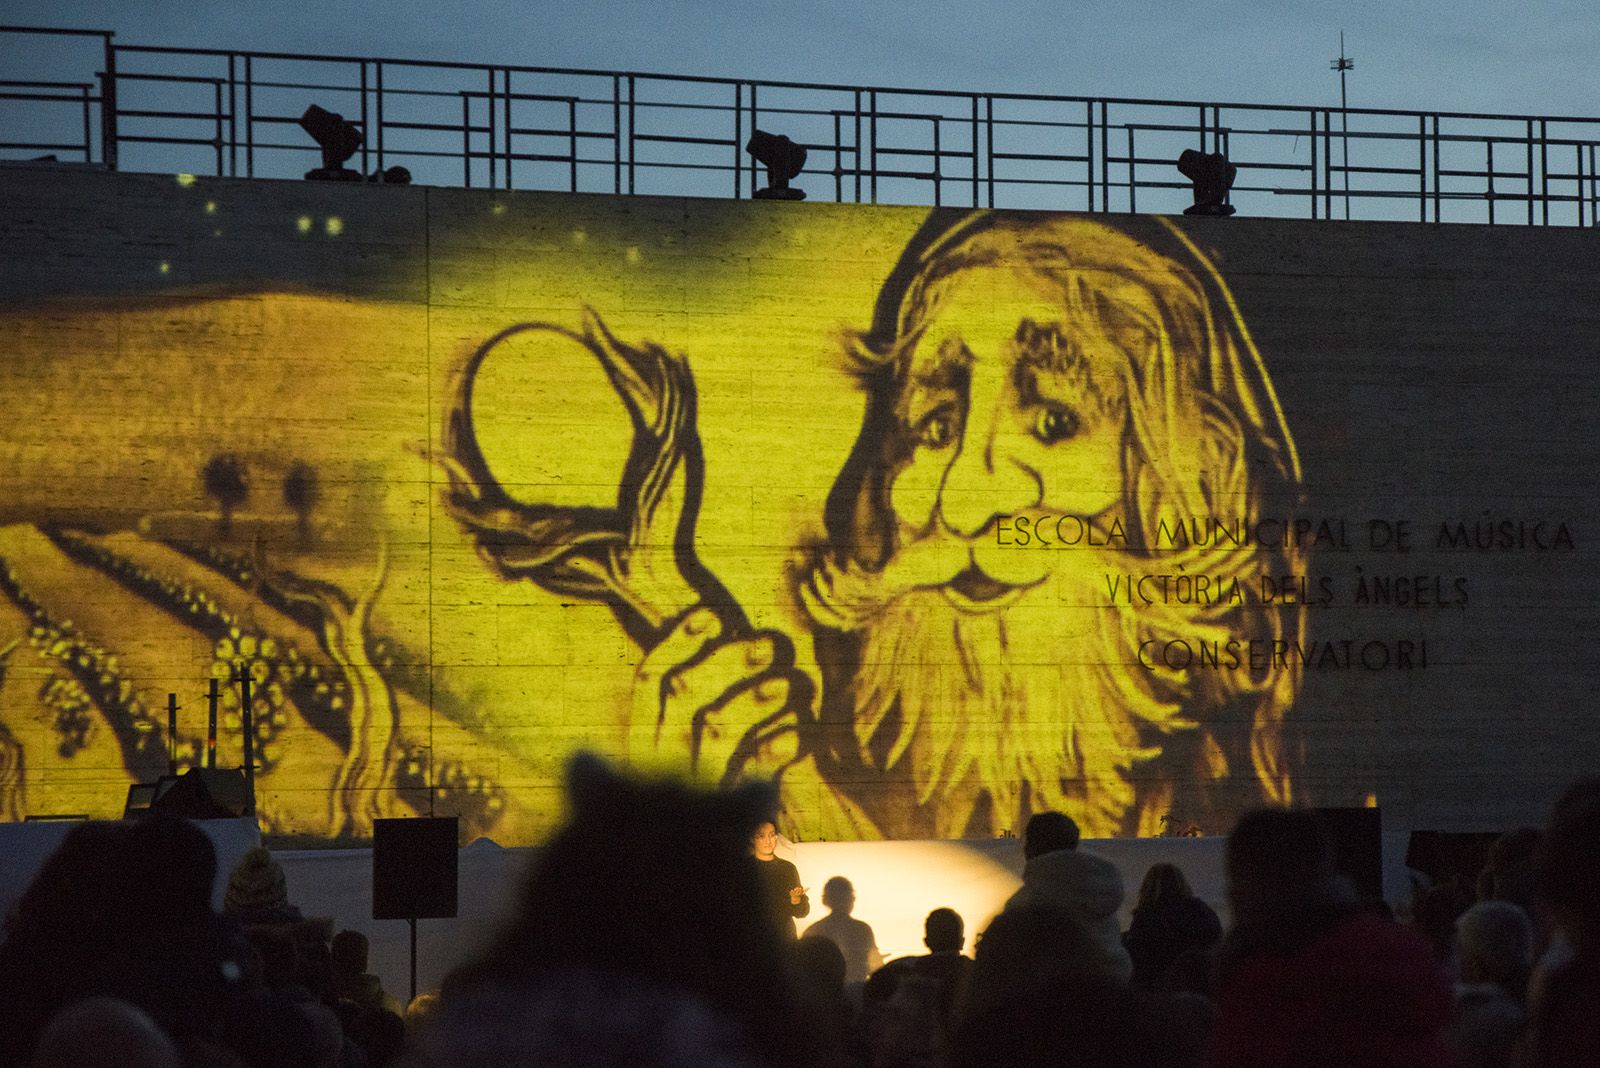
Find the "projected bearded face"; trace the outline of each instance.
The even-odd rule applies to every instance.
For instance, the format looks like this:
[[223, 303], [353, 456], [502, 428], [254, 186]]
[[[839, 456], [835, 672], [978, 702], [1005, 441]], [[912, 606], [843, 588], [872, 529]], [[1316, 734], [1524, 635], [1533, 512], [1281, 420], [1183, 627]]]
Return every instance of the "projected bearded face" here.
[[[1274, 678], [1203, 678], [1140, 671], [1136, 652], [1141, 639], [1206, 625], [1225, 637], [1281, 625], [1246, 609], [1191, 618], [1179, 611], [1107, 602], [1106, 575], [1151, 566], [1138, 541], [1163, 516], [1211, 514], [1214, 496], [1248, 512], [1254, 427], [1235, 413], [1231, 392], [1245, 389], [1231, 337], [1224, 337], [1196, 280], [1174, 262], [1103, 226], [1068, 222], [994, 229], [922, 260], [911, 280], [901, 282], [894, 336], [856, 352], [869, 405], [861, 436], [829, 500], [829, 543], [797, 591], [807, 613], [823, 629], [824, 721], [850, 726], [858, 751], [838, 755], [915, 785], [911, 819], [888, 816], [885, 825], [947, 836], [996, 833], [1045, 808], [1071, 813], [1089, 836], [1155, 832], [1172, 799], [1149, 789], [1164, 773], [1151, 769], [1177, 734], [1203, 740], [1206, 778], [1230, 775], [1228, 760], [1197, 717], [1249, 693], [1259, 726], [1282, 712]], [[1076, 533], [1072, 546], [1018, 547], [1018, 517], [1035, 530]], [[1241, 575], [1257, 566], [1252, 547], [1213, 560]]]
[[1017, 553], [997, 525], [1022, 514], [1031, 522], [1051, 516], [1098, 517], [1112, 509], [1121, 498], [1125, 400], [1112, 362], [1120, 358], [1104, 333], [1066, 321], [1060, 301], [1050, 299], [1049, 282], [1024, 270], [990, 267], [961, 273], [941, 288], [938, 303], [905, 354], [905, 379], [894, 410], [905, 461], [888, 481], [888, 500], [902, 548], [926, 542], [944, 545], [944, 570], [963, 565], [938, 587], [953, 607], [966, 614], [998, 612], [1044, 581], [1055, 562], [1036, 553]]

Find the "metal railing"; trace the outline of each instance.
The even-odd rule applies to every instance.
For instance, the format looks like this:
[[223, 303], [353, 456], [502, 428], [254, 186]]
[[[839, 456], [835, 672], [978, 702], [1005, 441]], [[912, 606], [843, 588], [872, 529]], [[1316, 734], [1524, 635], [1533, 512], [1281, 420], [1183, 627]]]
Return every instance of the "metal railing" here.
[[763, 183], [760, 168], [742, 149], [756, 126], [789, 136], [809, 150], [808, 166], [796, 182], [813, 200], [1131, 212], [1177, 212], [1191, 204], [1191, 186], [1175, 170], [1182, 150], [1223, 151], [1239, 169], [1231, 200], [1242, 215], [1583, 226], [1600, 221], [1600, 119], [898, 89], [515, 66], [125, 45], [106, 32], [0, 26], [0, 40], [98, 40], [97, 70], [79, 81], [13, 76], [6, 70], [34, 51], [11, 47], [0, 57], [0, 159], [45, 152], [122, 170], [296, 179], [320, 161], [316, 147], [295, 125], [307, 105], [316, 103], [357, 123], [367, 136], [354, 163], [366, 174], [401, 164], [426, 184], [587, 192], [746, 197]]

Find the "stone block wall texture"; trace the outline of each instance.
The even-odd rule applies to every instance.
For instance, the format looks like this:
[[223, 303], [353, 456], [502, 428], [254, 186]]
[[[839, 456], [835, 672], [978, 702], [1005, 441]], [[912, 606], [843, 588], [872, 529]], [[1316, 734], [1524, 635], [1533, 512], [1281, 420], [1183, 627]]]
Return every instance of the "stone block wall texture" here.
[[[460, 814], [466, 835], [526, 845], [560, 822], [563, 762], [580, 747], [709, 784], [778, 777], [784, 829], [807, 840], [1004, 834], [1044, 807], [1069, 810], [1092, 836], [1225, 831], [1241, 807], [1264, 802], [1382, 806], [1387, 828], [1485, 830], [1538, 822], [1561, 785], [1600, 766], [1595, 670], [1600, 252], [1594, 232], [1561, 229], [956, 212], [918, 208], [569, 195], [81, 173], [0, 168], [0, 816], [120, 813], [129, 784], [205, 760], [208, 680], [220, 680], [218, 764], [242, 760], [239, 672], [250, 674], [263, 829], [283, 841], [357, 842], [382, 815]], [[168, 693], [181, 705], [176, 738], [167, 732]]]

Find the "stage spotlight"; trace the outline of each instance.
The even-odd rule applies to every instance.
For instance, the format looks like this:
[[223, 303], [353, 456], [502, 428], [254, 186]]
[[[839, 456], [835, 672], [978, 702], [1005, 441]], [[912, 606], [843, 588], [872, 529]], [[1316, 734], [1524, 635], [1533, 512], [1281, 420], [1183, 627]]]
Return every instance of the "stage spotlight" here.
[[801, 172], [807, 157], [807, 150], [784, 135], [774, 135], [758, 129], [752, 133], [745, 150], [767, 168], [768, 186], [753, 192], [753, 197], [761, 199], [802, 200], [806, 195], [804, 191], [790, 186], [789, 182]]
[[1192, 149], [1182, 152], [1177, 162], [1177, 169], [1194, 183], [1194, 204], [1183, 212], [1187, 215], [1230, 216], [1237, 210], [1226, 200], [1237, 173], [1237, 167], [1229, 162], [1223, 153], [1203, 153]]
[[327, 180], [362, 181], [364, 176], [343, 166], [363, 144], [364, 136], [360, 128], [339, 114], [331, 112], [312, 104], [298, 121], [301, 128], [314, 139], [321, 148], [323, 167], [306, 172], [306, 179]]

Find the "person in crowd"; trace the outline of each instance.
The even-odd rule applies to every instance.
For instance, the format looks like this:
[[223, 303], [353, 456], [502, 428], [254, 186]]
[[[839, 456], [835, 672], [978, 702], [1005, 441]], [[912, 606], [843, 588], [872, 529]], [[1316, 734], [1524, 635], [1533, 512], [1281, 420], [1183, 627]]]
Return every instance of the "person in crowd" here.
[[1132, 961], [1132, 982], [1146, 989], [1156, 989], [1178, 957], [1188, 950], [1209, 951], [1221, 940], [1221, 923], [1213, 909], [1193, 894], [1181, 870], [1171, 863], [1158, 863], [1151, 866], [1141, 884], [1128, 931], [1123, 936], [1123, 943]]
[[1099, 966], [1116, 981], [1125, 983], [1132, 977], [1133, 963], [1122, 942], [1119, 915], [1124, 895], [1124, 885], [1118, 868], [1103, 859], [1079, 850], [1079, 829], [1073, 820], [1061, 812], [1048, 812], [1032, 815], [1025, 827], [1023, 885], [1004, 907], [1006, 911], [1022, 908], [1047, 907], [1072, 917], [1094, 947]]
[[810, 901], [793, 864], [776, 856], [777, 834], [775, 824], [769, 820], [760, 822], [751, 838], [750, 849], [756, 860], [766, 892], [765, 897], [770, 915], [778, 925], [786, 930], [792, 939], [797, 931], [795, 920], [806, 917], [810, 911]]
[[947, 1047], [955, 1019], [955, 1008], [962, 994], [972, 961], [961, 953], [965, 943], [964, 922], [959, 914], [948, 908], [936, 908], [926, 916], [924, 941], [928, 954], [895, 958], [874, 972], [863, 988], [863, 1027], [871, 1052], [871, 1062], [879, 1068], [900, 1068], [935, 1063]]
[[224, 897], [223, 910], [245, 926], [291, 924], [303, 919], [300, 910], [289, 904], [285, 872], [267, 849], [259, 846], [248, 851], [230, 874]]
[[856, 899], [853, 886], [849, 880], [840, 875], [828, 879], [823, 888], [822, 899], [830, 914], [808, 926], [802, 938], [822, 937], [830, 940], [840, 949], [846, 964], [845, 982], [860, 983], [884, 963], [871, 926], [852, 915]]
[[794, 943], [791, 955], [799, 982], [802, 1010], [807, 1026], [814, 1027], [823, 1038], [823, 1044], [835, 1060], [828, 1063], [841, 1065], [859, 1061], [862, 1042], [857, 1030], [858, 1014], [847, 990], [847, 963], [845, 955], [831, 939], [820, 937], [803, 937]]
[[358, 1055], [353, 1054], [334, 1011], [299, 987], [284, 987], [256, 990], [231, 1000], [220, 1021], [221, 1042], [249, 1068], [351, 1068], [362, 1063]]
[[723, 794], [701, 794], [676, 783], [627, 780], [596, 757], [583, 755], [567, 765], [568, 821], [539, 854], [505, 928], [485, 949], [446, 979], [438, 1008], [418, 1037], [407, 1065], [434, 1068], [564, 1065], [723, 1068], [809, 1066], [829, 1059], [816, 1029], [806, 1027], [783, 934], [769, 919], [760, 864], [750, 857], [753, 830], [771, 821], [777, 800], [770, 786], [754, 783]]
[[177, 1046], [143, 1011], [124, 1001], [103, 997], [92, 997], [75, 1002], [56, 1013], [42, 1033], [32, 1063], [33, 1068], [181, 1068], [183, 1061]]
[[1147, 997], [1107, 971], [1098, 943], [1082, 928], [1073, 912], [1050, 904], [1005, 909], [979, 938], [964, 1005], [960, 1012], [945, 1062], [951, 1068], [976, 1068], [999, 1065], [1015, 1068], [1077, 1064], [1106, 1068], [1156, 1068], [1181, 1064], [1177, 1046], [1165, 1038], [1166, 1024]]
[[1456, 975], [1458, 967], [1454, 956], [1456, 943], [1456, 924], [1473, 902], [1473, 896], [1461, 876], [1454, 876], [1418, 893], [1412, 901], [1409, 925], [1428, 942], [1436, 960], [1452, 977]]
[[1538, 992], [1530, 998], [1530, 1021], [1518, 1062], [1524, 1068], [1562, 1068], [1600, 1063], [1600, 779], [1586, 779], [1573, 784], [1556, 803], [1541, 836], [1534, 857], [1537, 892], [1566, 947], [1564, 963], [1553, 965]]
[[1534, 860], [1540, 837], [1539, 829], [1531, 827], [1524, 827], [1502, 833], [1490, 846], [1485, 865], [1477, 879], [1477, 898], [1482, 901], [1493, 900], [1508, 901], [1521, 907], [1530, 919], [1537, 921], [1536, 913], [1538, 909]]
[[364, 933], [344, 929], [334, 936], [330, 948], [330, 993], [334, 1001], [333, 1007], [348, 1037], [365, 1053], [369, 1068], [381, 1068], [396, 1058], [404, 1045], [403, 1005], [384, 990], [378, 977], [367, 972], [370, 943]]
[[1455, 993], [1455, 1008], [1446, 1034], [1461, 1068], [1507, 1068], [1526, 1021], [1523, 1001], [1533, 958], [1533, 927], [1525, 911], [1508, 901], [1488, 900], [1473, 905], [1457, 921], [1457, 955], [1460, 977]]
[[408, 1042], [415, 1042], [423, 1029], [427, 1027], [438, 1007], [440, 996], [439, 991], [423, 991], [415, 996], [405, 1007], [404, 1018], [405, 1031]]
[[127, 823], [88, 823], [74, 829], [41, 869], [7, 920], [5, 942], [0, 947], [0, 1065], [27, 1065], [44, 1026], [60, 1010], [80, 999], [102, 995], [133, 1005], [179, 1046], [202, 1037], [226, 1000], [249, 984], [254, 960], [247, 944], [212, 912], [210, 902], [217, 857], [209, 839], [190, 822], [158, 814]]
[[332, 991], [338, 999], [349, 1001], [362, 1008], [387, 1012], [401, 1018], [405, 1010], [399, 1001], [384, 990], [378, 976], [367, 972], [370, 944], [366, 934], [352, 930], [342, 930], [333, 937], [330, 948]]
[[1337, 871], [1332, 844], [1316, 814], [1302, 810], [1260, 810], [1242, 817], [1227, 842], [1226, 869], [1234, 925], [1221, 946], [1217, 971], [1217, 1018], [1211, 1041], [1212, 1068], [1350, 1068], [1405, 1065], [1409, 1068], [1445, 1068], [1453, 1063], [1442, 1034], [1451, 1010], [1451, 986], [1423, 938], [1359, 905], [1352, 885]]

